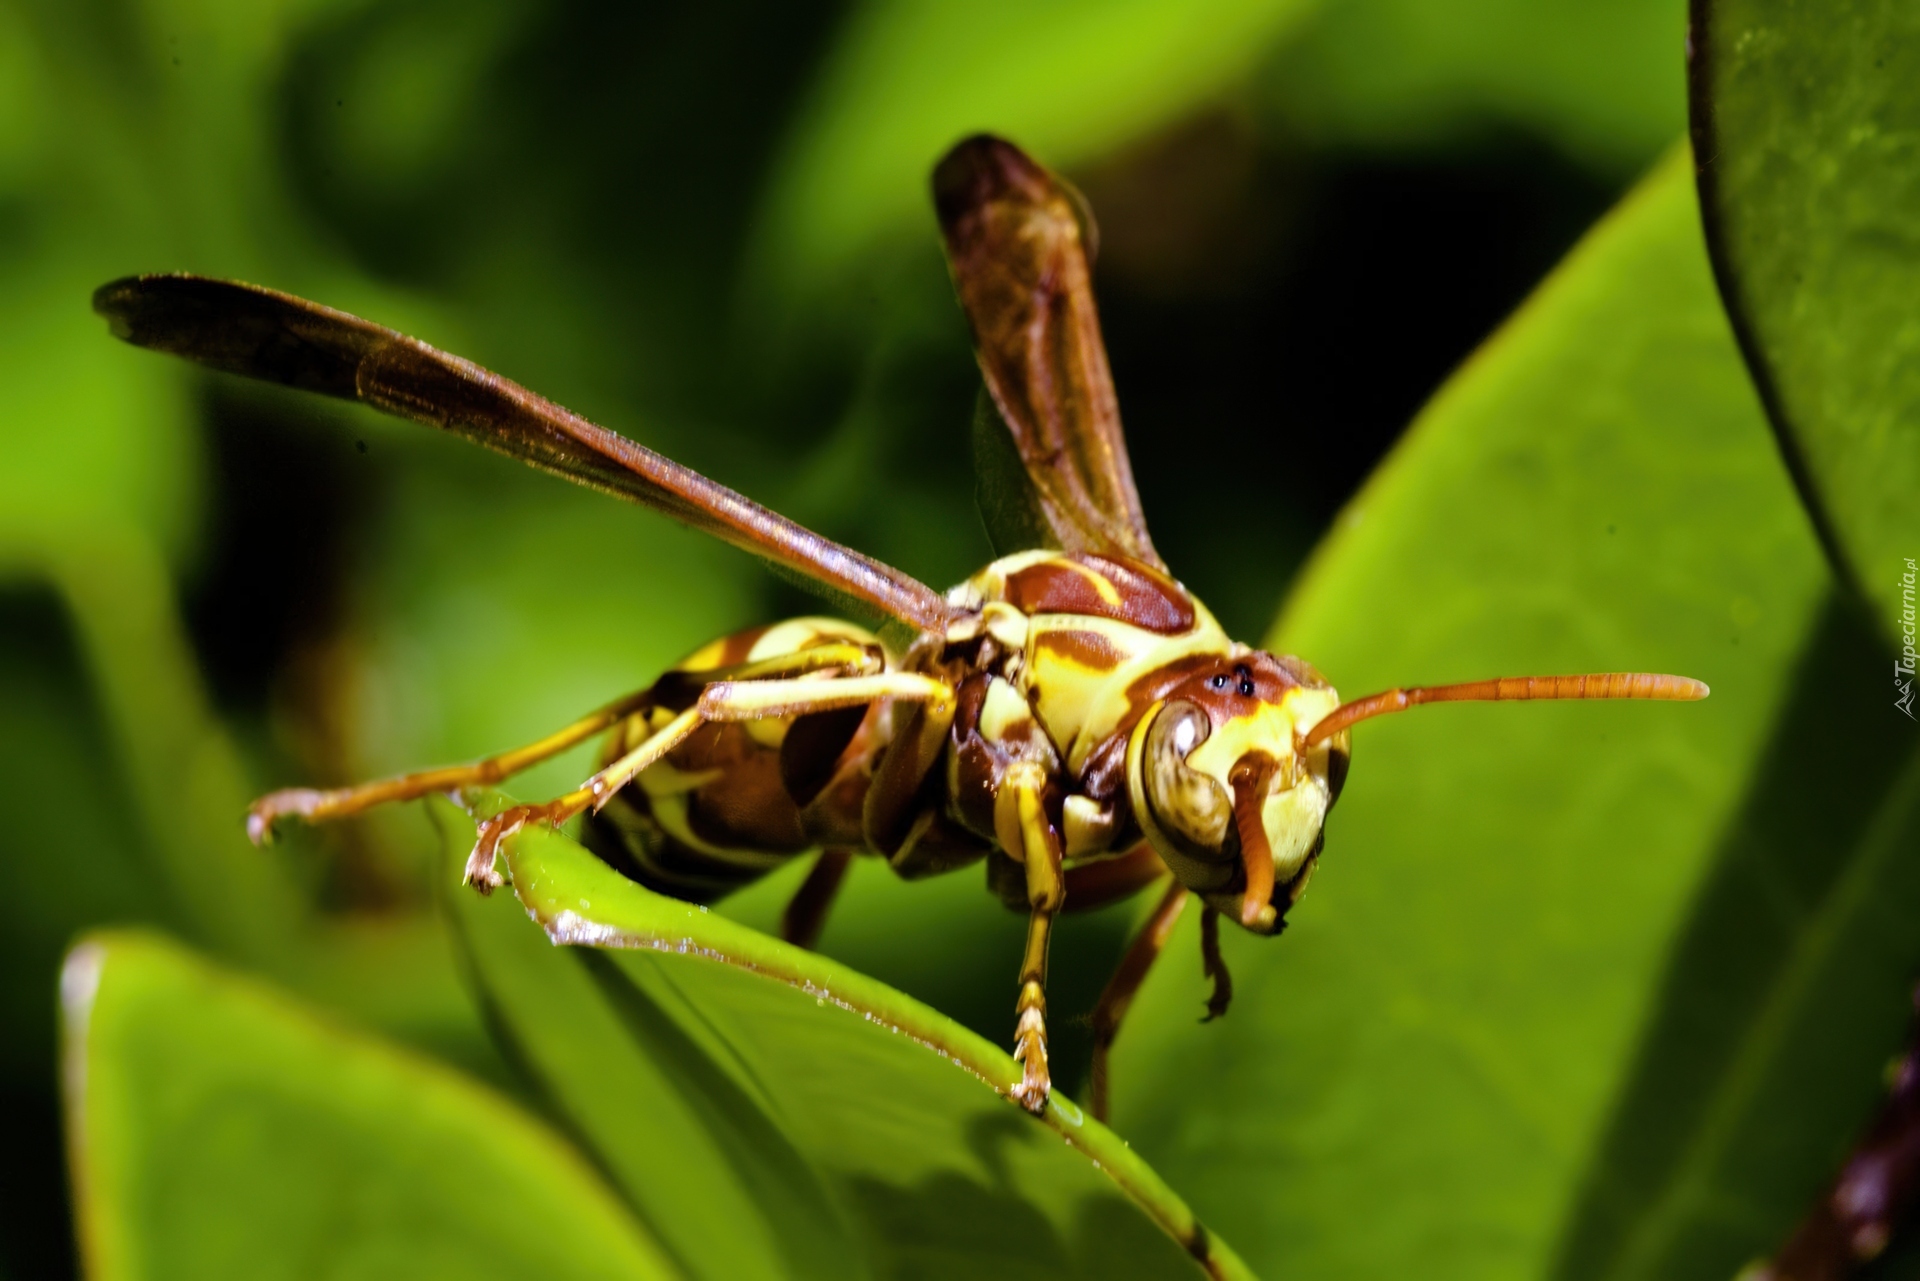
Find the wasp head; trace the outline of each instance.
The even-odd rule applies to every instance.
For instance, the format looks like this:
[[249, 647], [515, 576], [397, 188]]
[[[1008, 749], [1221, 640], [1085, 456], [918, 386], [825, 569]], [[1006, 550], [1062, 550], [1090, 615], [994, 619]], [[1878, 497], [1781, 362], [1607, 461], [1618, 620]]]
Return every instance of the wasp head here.
[[1131, 804], [1146, 838], [1183, 884], [1242, 926], [1260, 935], [1277, 932], [1289, 907], [1303, 891], [1321, 847], [1324, 820], [1343, 784], [1350, 752], [1349, 736], [1343, 732], [1310, 747], [1303, 742], [1310, 728], [1340, 702], [1332, 687], [1304, 660], [1242, 650], [1197, 668], [1167, 690], [1137, 723], [1128, 741], [1127, 774]]

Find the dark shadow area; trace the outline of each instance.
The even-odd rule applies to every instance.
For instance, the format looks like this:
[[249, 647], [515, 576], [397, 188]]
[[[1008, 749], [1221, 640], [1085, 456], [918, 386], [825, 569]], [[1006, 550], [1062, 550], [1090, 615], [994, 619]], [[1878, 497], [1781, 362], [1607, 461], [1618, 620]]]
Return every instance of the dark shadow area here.
[[[525, 281], [528, 307], [549, 305], [553, 287], [565, 290], [570, 311], [593, 317], [597, 338], [573, 359], [624, 352], [629, 357], [598, 371], [674, 419], [697, 422], [749, 420], [757, 379], [729, 366], [738, 266], [771, 162], [843, 17], [843, 5], [772, 6], [741, 0], [694, 6], [610, 5], [579, 0], [547, 6], [409, 0], [355, 11], [303, 43], [287, 77], [285, 128], [301, 193], [376, 276], [440, 294], [500, 296], [489, 274]], [[830, 407], [846, 395], [846, 369], [779, 387], [777, 422], [830, 420]], [[417, 95], [366, 93], [382, 60], [454, 66], [445, 84], [425, 83]]]
[[[1503, 135], [1453, 153], [1321, 153], [1261, 143], [1228, 117], [1205, 116], [1071, 178], [1083, 186], [1101, 230], [1095, 282], [1135, 473], [1155, 542], [1167, 562], [1236, 636], [1252, 641], [1264, 634], [1300, 561], [1448, 374], [1497, 328], [1620, 193], [1525, 135]], [[852, 398], [885, 432], [863, 483], [950, 524], [965, 511], [966, 528], [931, 529], [910, 539], [874, 517], [886, 500], [855, 491], [826, 519], [831, 533], [946, 587], [992, 553], [973, 517], [969, 422], [979, 382], [965, 351], [965, 325], [935, 262], [929, 217], [926, 263], [901, 276], [917, 303], [952, 310], [946, 348], [891, 342]], [[806, 593], [782, 585], [769, 595], [779, 611], [815, 609]], [[850, 353], [819, 350], [822, 361], [851, 360]]]
[[874, 1261], [874, 1276], [908, 1281], [970, 1281], [981, 1276], [1038, 1281], [1100, 1281], [1138, 1275], [1163, 1275], [1191, 1265], [1182, 1251], [1119, 1193], [1086, 1199], [1077, 1210], [1078, 1221], [1071, 1236], [1064, 1236], [1052, 1221], [1015, 1188], [993, 1188], [952, 1173], [944, 1173], [910, 1188], [862, 1177], [848, 1182], [849, 1197], [869, 1224], [871, 1239], [883, 1250]]
[[1920, 1244], [1910, 1226], [1905, 1232], [1896, 1236], [1884, 1254], [1870, 1264], [1863, 1267], [1858, 1274], [1860, 1281], [1907, 1281], [1920, 1276]]
[[[1831, 599], [1803, 655], [1768, 749], [1680, 936], [1635, 1063], [1560, 1245], [1555, 1276], [1571, 1281], [1603, 1277], [1726, 1277], [1786, 1239], [1807, 1203], [1831, 1177], [1882, 1096], [1881, 1068], [1904, 1045], [1909, 991], [1920, 963], [1920, 736], [1888, 706], [1884, 647], [1851, 606]], [[1841, 982], [1844, 973], [1871, 974], [1872, 982]]]
[[[336, 784], [354, 781], [351, 723], [353, 656], [346, 650], [352, 579], [366, 547], [385, 479], [378, 453], [359, 409], [221, 376], [203, 383], [203, 425], [208, 459], [205, 554], [186, 577], [181, 610], [215, 705], [244, 732], [260, 734], [255, 744], [279, 756], [271, 776]], [[386, 911], [419, 898], [419, 888], [370, 842], [360, 824], [341, 824], [329, 832], [319, 894], [328, 909]]]
[[[662, 1007], [628, 969], [655, 966], [653, 958], [640, 954], [612, 954], [591, 948], [569, 949], [589, 974], [618, 1019], [649, 1059], [671, 1075], [684, 1102], [702, 1117], [703, 1126], [717, 1138], [742, 1183], [765, 1210], [765, 1222], [775, 1229], [793, 1276], [831, 1276], [835, 1261], [848, 1246], [841, 1232], [841, 1220], [819, 1172], [734, 1076], [734, 1068], [714, 1060], [672, 1013]], [[806, 1232], [793, 1232], [795, 1225], [805, 1225]]]
[[59, 1100], [56, 1090], [10, 1086], [0, 1089], [0, 1107], [7, 1119], [7, 1141], [0, 1145], [0, 1203], [6, 1207], [0, 1222], [0, 1270], [12, 1278], [57, 1278], [77, 1275], [77, 1260], [65, 1180], [65, 1157]]
[[968, 1281], [981, 1276], [1039, 1281], [1099, 1281], [1136, 1275], [1165, 1275], [1191, 1265], [1183, 1251], [1116, 1188], [1083, 1198], [1073, 1209], [1073, 1226], [1068, 1235], [1015, 1184], [1008, 1162], [1010, 1148], [1058, 1141], [1030, 1120], [1010, 1109], [979, 1117], [970, 1127], [967, 1145], [989, 1174], [986, 1183], [948, 1170], [909, 1187], [860, 1176], [847, 1182], [850, 1199], [868, 1226], [876, 1278], [922, 1281]]
[[0, 775], [12, 796], [52, 802], [11, 806], [1, 842], [13, 923], [0, 941], [0, 1005], [9, 1033], [0, 1047], [0, 1115], [6, 1116], [7, 1138], [0, 1146], [0, 1276], [70, 1277], [76, 1266], [62, 1142], [57, 1051], [57, 977], [64, 952], [77, 932], [99, 922], [167, 921], [170, 906], [146, 864], [140, 827], [63, 607], [49, 591], [0, 593]]
[[988, 1186], [948, 1171], [911, 1188], [866, 1177], [849, 1181], [850, 1200], [868, 1224], [869, 1238], [880, 1257], [873, 1260], [876, 1277], [961, 1281], [983, 1275], [983, 1263], [993, 1277], [1041, 1279], [1079, 1275], [1070, 1265], [1067, 1247], [1048, 1218], [1015, 1189]]
[[[554, 364], [626, 401], [609, 422], [752, 494], [779, 502], [817, 449], [858, 418], [875, 432], [824, 503], [802, 494], [792, 515], [945, 588], [991, 554], [971, 515], [970, 418], [977, 385], [928, 210], [922, 235], [851, 278], [838, 318], [768, 344], [750, 336], [759, 318], [741, 315], [741, 274], [771, 168], [842, 15], [840, 6], [768, 10], [736, 0], [692, 10], [610, 9], [580, 0], [539, 12], [413, 0], [348, 16], [302, 44], [288, 74], [284, 123], [297, 186], [328, 226], [375, 275], [487, 314], [512, 304], [471, 355], [510, 364], [488, 341], [533, 345], [516, 377]], [[1262, 634], [1301, 557], [1442, 380], [1505, 317], [1619, 193], [1527, 135], [1476, 135], [1470, 146], [1412, 154], [1313, 151], [1216, 111], [1071, 176], [1085, 187], [1103, 232], [1097, 286], [1139, 483], [1156, 539], [1169, 562], [1238, 636]], [[355, 96], [373, 64], [427, 48], [451, 22], [464, 29], [458, 75], [391, 104]], [[769, 581], [770, 616], [820, 608], [806, 592]], [[569, 387], [536, 387], [567, 401]]]
[[1618, 192], [1531, 139], [1510, 134], [1457, 153], [1420, 156], [1262, 149], [1218, 117], [1207, 118], [1083, 177], [1104, 236], [1096, 282], [1142, 500], [1163, 556], [1234, 634], [1253, 642], [1267, 629], [1298, 562], [1448, 374], [1500, 324], [1615, 199]]
[[311, 397], [255, 387], [228, 377], [206, 382], [203, 418], [209, 466], [204, 557], [189, 578], [182, 603], [186, 622], [216, 703], [225, 711], [256, 719], [265, 714], [279, 679], [309, 651], [328, 642], [342, 622], [356, 528], [373, 508], [378, 479], [368, 443], [354, 434], [356, 423]]

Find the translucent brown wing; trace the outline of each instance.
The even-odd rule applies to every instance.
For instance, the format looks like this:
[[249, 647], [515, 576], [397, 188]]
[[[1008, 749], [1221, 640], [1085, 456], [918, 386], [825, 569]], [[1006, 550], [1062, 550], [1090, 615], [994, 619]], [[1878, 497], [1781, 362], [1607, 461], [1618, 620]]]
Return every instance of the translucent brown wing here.
[[1061, 548], [1131, 556], [1159, 567], [1134, 484], [1091, 287], [1091, 221], [1078, 194], [1007, 141], [981, 134], [955, 146], [933, 171], [933, 193], [958, 294], [971, 324], [980, 369], [1033, 487], [1032, 502]]
[[175, 354], [216, 369], [366, 403], [389, 414], [438, 427], [583, 485], [641, 503], [724, 540], [842, 598], [850, 598], [922, 630], [941, 630], [953, 613], [941, 595], [898, 571], [832, 542], [706, 478], [466, 360], [348, 314], [262, 287], [186, 275], [156, 275], [121, 279], [97, 289], [92, 303], [118, 337], [136, 345]]

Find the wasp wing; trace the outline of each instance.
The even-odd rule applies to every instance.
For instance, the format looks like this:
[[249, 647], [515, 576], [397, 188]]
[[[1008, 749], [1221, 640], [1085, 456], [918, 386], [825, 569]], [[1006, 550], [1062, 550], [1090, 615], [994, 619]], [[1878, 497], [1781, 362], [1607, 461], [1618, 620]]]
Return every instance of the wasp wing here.
[[639, 502], [732, 544], [836, 596], [850, 598], [922, 630], [941, 630], [953, 614], [944, 597], [914, 579], [817, 534], [692, 471], [464, 359], [351, 315], [259, 286], [186, 275], [155, 275], [120, 279], [97, 289], [92, 303], [118, 337], [136, 345], [178, 355], [213, 368], [367, 404], [392, 415], [435, 426], [588, 487]]
[[1042, 516], [1056, 543], [1064, 549], [1123, 554], [1164, 569], [1148, 535], [1128, 457], [1089, 278], [1094, 226], [1078, 193], [1006, 141], [982, 134], [957, 144], [933, 171], [933, 194], [957, 291], [968, 316], [986, 386], [1011, 436], [1032, 488], [1030, 506]]

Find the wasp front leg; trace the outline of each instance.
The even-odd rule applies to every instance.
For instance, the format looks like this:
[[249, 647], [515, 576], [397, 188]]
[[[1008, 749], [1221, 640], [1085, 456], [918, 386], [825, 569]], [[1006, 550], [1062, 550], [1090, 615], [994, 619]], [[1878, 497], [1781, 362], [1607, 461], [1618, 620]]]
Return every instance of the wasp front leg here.
[[1045, 986], [1052, 925], [1065, 903], [1065, 879], [1062, 868], [1062, 841], [1044, 806], [1046, 771], [1035, 762], [1019, 761], [1009, 767], [995, 796], [995, 823], [1002, 848], [1023, 863], [1030, 921], [1019, 979], [1014, 1057], [1023, 1064], [1023, 1078], [1013, 1091], [1015, 1099], [1036, 1116], [1045, 1112], [1051, 1088], [1047, 1049]]
[[832, 711], [891, 699], [950, 707], [953, 699], [951, 688], [939, 680], [914, 673], [893, 672], [812, 679], [720, 679], [705, 685], [694, 706], [674, 717], [652, 735], [568, 793], [545, 803], [515, 806], [483, 821], [465, 870], [465, 882], [486, 894], [503, 882], [494, 866], [499, 842], [531, 822], [556, 826], [591, 808], [597, 810], [706, 723], [783, 718]]
[[1185, 908], [1189, 893], [1185, 886], [1171, 877], [1165, 892], [1129, 947], [1119, 967], [1103, 991], [1091, 1016], [1094, 1040], [1090, 1087], [1090, 1106], [1095, 1118], [1104, 1123], [1109, 1120], [1109, 1063], [1111, 1049], [1126, 1014]]

